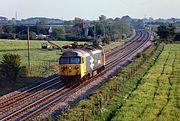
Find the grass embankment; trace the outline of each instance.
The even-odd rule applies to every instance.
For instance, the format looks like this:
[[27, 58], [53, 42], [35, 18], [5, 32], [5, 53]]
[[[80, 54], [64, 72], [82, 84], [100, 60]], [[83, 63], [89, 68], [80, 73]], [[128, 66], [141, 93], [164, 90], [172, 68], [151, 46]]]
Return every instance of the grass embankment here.
[[155, 64], [142, 79], [141, 82], [137, 88], [129, 97], [122, 106], [117, 112], [116, 116], [113, 119], [113, 121], [133, 121], [131, 120], [140, 121], [144, 121], [142, 120], [150, 121], [154, 120], [163, 121], [180, 121], [180, 67], [180, 45], [178, 44], [168, 44], [170, 45], [165, 45], [164, 51], [162, 53]]
[[[136, 89], [138, 84], [139, 84], [141, 79], [145, 74], [148, 70], [154, 63], [159, 54], [161, 53], [163, 46], [159, 46], [156, 51], [154, 51], [156, 47], [152, 46], [147, 50], [138, 58], [122, 70], [117, 76], [113, 78], [87, 98], [87, 99], [80, 101], [80, 103], [76, 105], [76, 106], [72, 108], [66, 113], [59, 118], [60, 121], [79, 120], [83, 120], [83, 118], [88, 121], [95, 120], [110, 120], [114, 116], [116, 111], [122, 106], [126, 99], [128, 99], [133, 91], [134, 90]], [[144, 63], [147, 59], [148, 61], [149, 62], [145, 63]], [[153, 56], [151, 58], [150, 54], [151, 55]]]

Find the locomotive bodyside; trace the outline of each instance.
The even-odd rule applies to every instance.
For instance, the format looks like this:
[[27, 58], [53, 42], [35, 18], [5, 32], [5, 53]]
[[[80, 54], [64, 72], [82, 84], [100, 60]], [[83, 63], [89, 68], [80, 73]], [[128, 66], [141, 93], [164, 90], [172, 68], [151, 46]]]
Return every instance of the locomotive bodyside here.
[[90, 49], [85, 49], [77, 48], [79, 49], [74, 49], [64, 52], [62, 56], [60, 58], [59, 73], [61, 77], [62, 80], [67, 83], [71, 83], [73, 84], [77, 82], [82, 82], [101, 72], [105, 67], [105, 57], [103, 49], [96, 48]]
[[105, 61], [104, 52], [101, 50], [94, 50], [96, 51], [91, 51], [89, 56], [86, 57], [86, 74], [91, 74], [89, 75], [93, 76], [96, 74], [92, 75], [94, 73], [99, 73], [95, 71], [97, 71], [101, 68], [105, 66]]

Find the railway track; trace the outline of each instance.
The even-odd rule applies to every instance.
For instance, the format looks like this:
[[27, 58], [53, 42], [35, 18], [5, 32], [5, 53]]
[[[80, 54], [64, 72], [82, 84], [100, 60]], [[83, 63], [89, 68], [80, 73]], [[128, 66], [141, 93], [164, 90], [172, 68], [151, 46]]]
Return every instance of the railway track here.
[[[53, 82], [57, 80], [55, 79], [59, 79], [61, 77], [57, 76], [55, 77], [54, 78], [47, 81], [41, 84], [35, 86], [26, 90], [22, 91], [19, 93], [15, 95], [10, 97], [10, 98], [2, 100], [1, 99], [0, 105], [0, 109], [6, 105], [10, 105], [8, 104], [15, 102], [13, 101], [17, 101], [17, 100], [26, 96], [30, 95], [31, 92], [35, 90], [36, 91], [42, 87], [44, 86], [44, 87], [48, 86], [46, 85], [50, 83], [55, 83]], [[123, 50], [124, 48], [131, 44], [137, 39], [141, 36], [142, 36], [142, 34], [143, 33], [139, 32], [140, 34], [136, 34], [138, 35], [133, 38], [132, 39], [129, 43], [124, 44], [123, 46], [117, 47], [109, 52], [106, 53], [107, 57], [106, 55], [106, 58], [110, 58], [110, 56], [112, 56], [119, 51]]]
[[124, 44], [116, 47], [112, 49], [108, 52], [106, 52], [106, 58], [108, 58], [113, 55], [115, 54], [113, 53], [116, 53], [124, 49], [130, 45], [131, 45], [137, 40], [142, 37], [142, 32], [141, 31], [137, 31], [137, 35], [132, 38], [130, 42]]
[[[53, 77], [55, 78], [50, 79], [47, 81], [38, 85], [34, 86], [33, 87], [20, 92], [19, 93], [8, 98], [1, 99], [0, 106], [0, 108], [5, 107], [3, 106], [8, 104], [9, 103], [13, 103], [11, 102], [16, 101], [21, 98], [27, 96], [27, 93], [29, 93], [35, 90], [37, 90], [43, 86], [47, 86], [47, 84], [52, 82], [55, 81], [61, 77], [58, 76]], [[134, 37], [131, 39], [131, 41], [121, 46], [119, 46], [115, 48], [108, 52], [106, 52], [106, 58], [109, 58], [119, 51], [123, 50], [124, 48], [131, 44], [141, 36], [142, 36], [142, 32], [141, 31], [136, 33], [139, 33]]]
[[[22, 105], [23, 103], [27, 102], [27, 99], [35, 98], [37, 97], [47, 90], [52, 88], [62, 82], [58, 80], [60, 78], [58, 77], [54, 78], [56, 79], [52, 79], [46, 82], [29, 89], [24, 91], [21, 93], [10, 98], [11, 99], [4, 100], [0, 102], [0, 118], [1, 116], [3, 121], [8, 120], [14, 119], [21, 120], [25, 120], [30, 118], [36, 114], [39, 114], [42, 110], [46, 109], [50, 106], [67, 96], [71, 94], [74, 91], [81, 88], [85, 86], [97, 77], [95, 77], [86, 82], [82, 85], [78, 86], [75, 85], [74, 87], [68, 88], [63, 85], [59, 86], [58, 89], [55, 90], [49, 93], [46, 93], [43, 98], [38, 99], [33, 102], [28, 104]], [[100, 75], [105, 73], [109, 69], [113, 67], [113, 64], [116, 65], [125, 59], [126, 59], [127, 56], [131, 54], [143, 45], [148, 39], [148, 33], [144, 34], [140, 31], [137, 36], [132, 39], [130, 43], [125, 44], [121, 47], [120, 48], [116, 48], [107, 54], [107, 63], [106, 70], [103, 71]], [[15, 111], [8, 112], [10, 109], [11, 111], [13, 107]], [[37, 110], [31, 110], [31, 108], [35, 109], [39, 109]], [[119, 54], [118, 51], [123, 51]], [[20, 104], [21, 105], [19, 108], [17, 108]], [[146, 36], [143, 40], [144, 35]], [[139, 40], [143, 39], [142, 40], [142, 41]], [[34, 92], [34, 93], [31, 92], [35, 91]], [[51, 101], [50, 103], [48, 102]]]
[[[136, 51], [143, 46], [147, 41], [145, 41], [145, 43], [143, 42], [140, 43], [140, 46], [136, 47], [138, 46], [135, 47], [131, 50], [123, 54], [125, 55], [119, 59], [115, 60], [110, 64], [106, 66], [106, 68], [103, 72], [89, 80], [82, 85], [78, 85], [80, 86], [74, 88], [64, 95], [61, 96], [56, 98], [56, 100], [55, 100], [41, 108], [35, 111], [29, 115], [23, 118], [23, 120], [26, 120], [41, 113], [43, 110], [48, 108], [49, 106], [54, 105], [61, 100], [66, 97], [72, 94], [73, 93], [74, 93], [78, 90], [79, 90], [84, 87], [88, 85], [89, 83], [94, 81], [97, 77], [101, 76], [106, 73], [110, 69], [126, 59], [126, 57], [131, 55], [130, 53], [134, 51]], [[148, 35], [144, 38], [148, 40], [149, 35], [148, 37]]]

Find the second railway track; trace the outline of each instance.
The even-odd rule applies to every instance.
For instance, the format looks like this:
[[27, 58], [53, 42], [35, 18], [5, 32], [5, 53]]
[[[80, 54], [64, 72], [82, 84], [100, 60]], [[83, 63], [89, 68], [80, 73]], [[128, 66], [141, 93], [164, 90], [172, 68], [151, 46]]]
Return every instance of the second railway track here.
[[[46, 109], [47, 108], [53, 104], [57, 102], [70, 94], [74, 92], [72, 91], [79, 89], [84, 86], [91, 82], [88, 81], [82, 85], [74, 87], [69, 88], [65, 87], [62, 85], [57, 88], [60, 88], [53, 91], [49, 94], [48, 93], [41, 98], [36, 100], [34, 100], [34, 102], [27, 104], [18, 108], [17, 107], [18, 104], [22, 104], [23, 102], [27, 102], [27, 99], [31, 99], [33, 97], [37, 97], [41, 94], [46, 90], [51, 88], [52, 85], [52, 88], [54, 84], [54, 86], [57, 85], [52, 83], [52, 84], [48, 86], [47, 85], [42, 88], [43, 89], [36, 90], [37, 92], [33, 93], [35, 94], [29, 93], [26, 92], [30, 92], [34, 89], [37, 89], [34, 87], [29, 89], [23, 92], [18, 95], [15, 95], [13, 100], [13, 96], [9, 101], [5, 100], [0, 103], [0, 118], [1, 116], [3, 121], [6, 120], [16, 119], [20, 120], [25, 119], [23, 120], [28, 119], [42, 110]], [[149, 33], [147, 32], [142, 33], [141, 30], [136, 37], [134, 37], [132, 41], [128, 43], [123, 45], [122, 47], [114, 49], [114, 50], [108, 53], [107, 54], [107, 65], [106, 70], [101, 73], [102, 75], [106, 71], [119, 63], [125, 59], [126, 59], [127, 56], [131, 54], [139, 48], [147, 41], [149, 40]], [[60, 83], [60, 81], [58, 82], [58, 78], [60, 77], [55, 77], [57, 78], [53, 80], [57, 82], [56, 83]], [[13, 107], [14, 109], [14, 111], [9, 112], [9, 108], [11, 111]], [[39, 87], [43, 86], [43, 84], [40, 86]], [[92, 80], [91, 78], [90, 81]], [[61, 92], [63, 91], [64, 93]], [[30, 96], [33, 95], [32, 97]], [[36, 109], [38, 110], [33, 110]]]

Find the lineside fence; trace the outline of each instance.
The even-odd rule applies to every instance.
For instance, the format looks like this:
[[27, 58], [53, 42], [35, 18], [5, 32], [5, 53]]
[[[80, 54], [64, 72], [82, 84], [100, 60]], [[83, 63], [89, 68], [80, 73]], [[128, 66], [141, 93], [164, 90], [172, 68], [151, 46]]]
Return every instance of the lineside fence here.
[[37, 75], [45, 77], [59, 72], [58, 71], [59, 64], [58, 60], [45, 60], [43, 61], [31, 61], [31, 66], [29, 70], [31, 74], [29, 75]]

